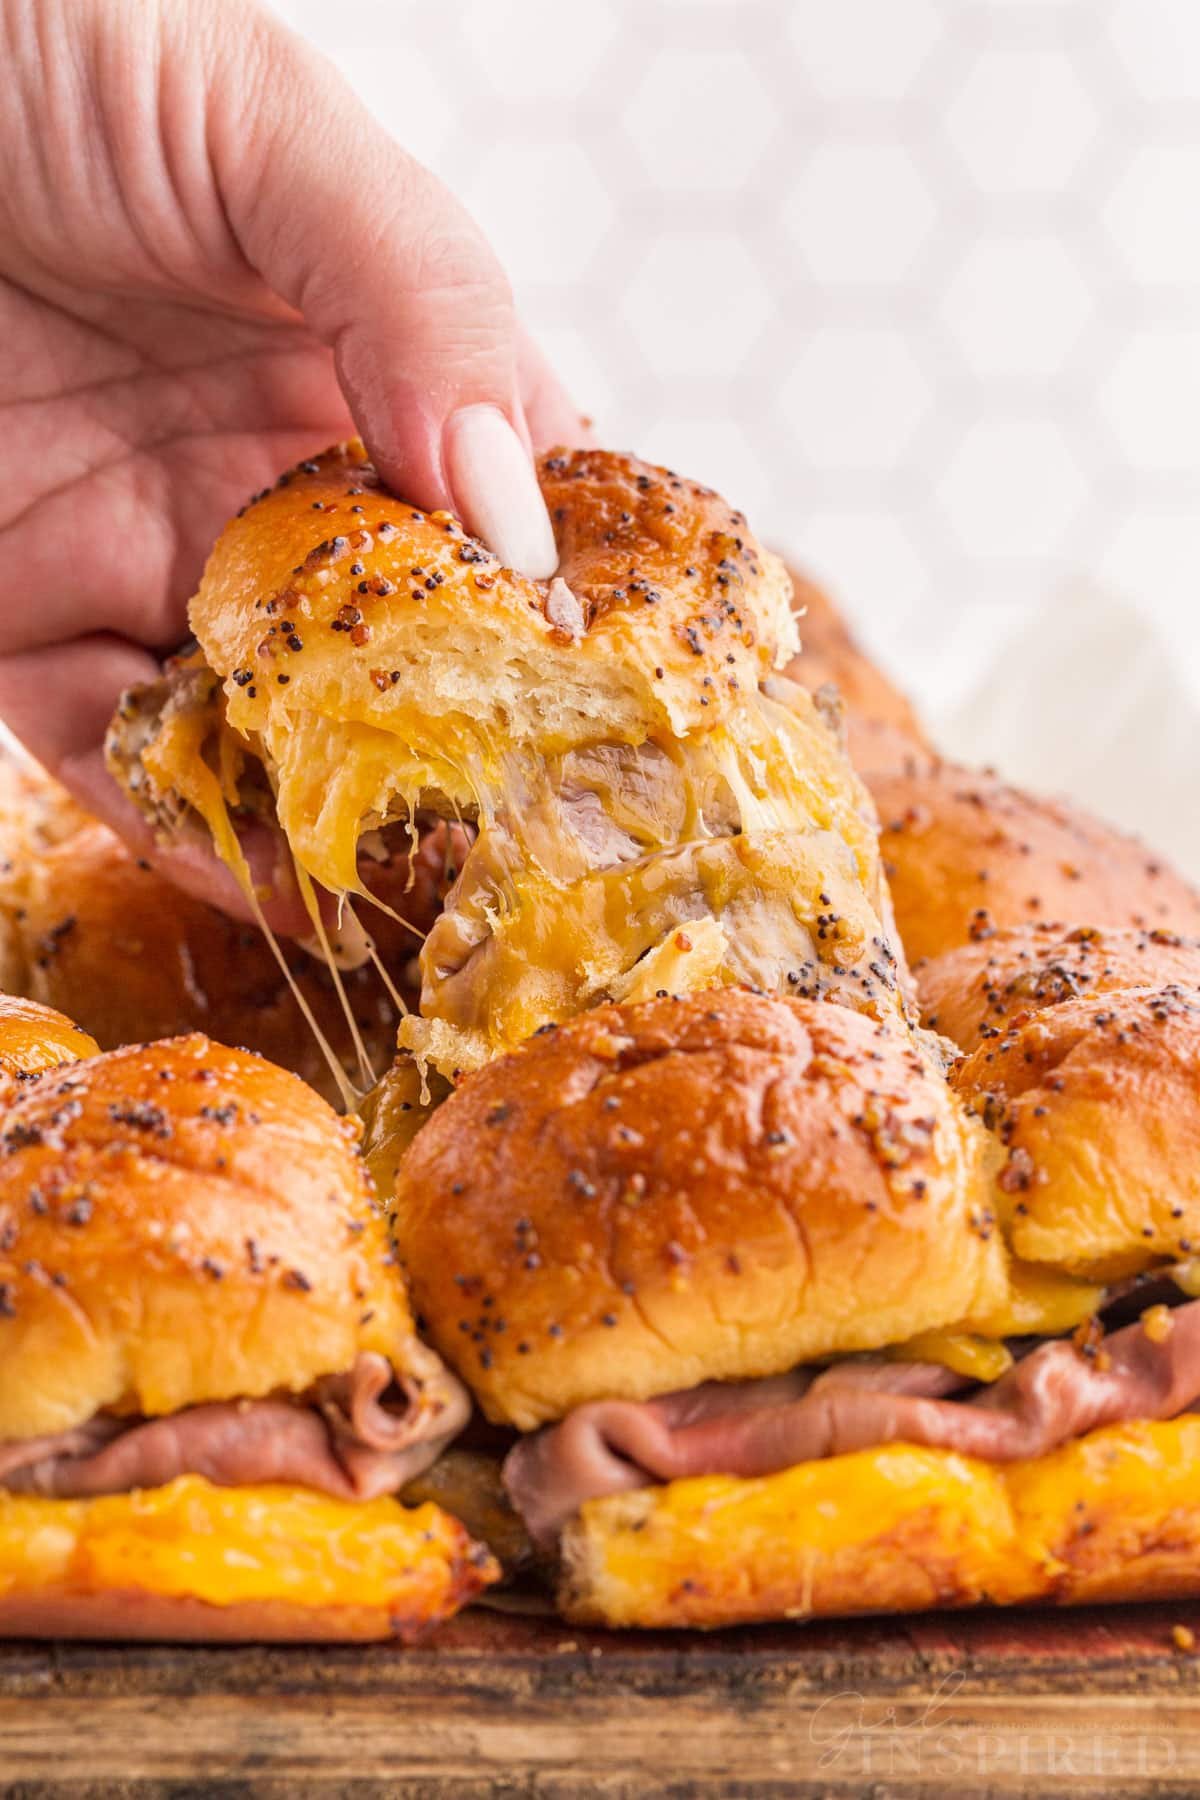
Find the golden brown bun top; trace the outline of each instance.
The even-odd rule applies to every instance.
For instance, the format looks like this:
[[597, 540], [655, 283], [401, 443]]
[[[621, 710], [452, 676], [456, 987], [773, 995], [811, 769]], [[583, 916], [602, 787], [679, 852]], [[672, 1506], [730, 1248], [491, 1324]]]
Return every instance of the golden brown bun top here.
[[1014, 1022], [1001, 1038], [985, 1043], [962, 1063], [953, 1078], [958, 1091], [999, 1135], [1008, 1155], [998, 1186], [1012, 1212], [1010, 1234], [1017, 1256], [1104, 1279], [1116, 1278], [1157, 1264], [1200, 1255], [1200, 994], [1170, 986], [1075, 998]]
[[877, 756], [891, 751], [897, 739], [906, 744], [910, 754], [916, 749], [929, 750], [928, 742], [910, 700], [863, 651], [836, 605], [818, 584], [794, 568], [789, 568], [795, 607], [800, 616], [801, 651], [787, 667], [787, 676], [814, 691], [830, 684], [836, 687], [845, 709], [852, 759], [863, 770], [880, 765], [866, 753], [875, 745]]
[[9, 995], [0, 995], [0, 1096], [8, 1096], [13, 1084], [51, 1068], [98, 1054], [100, 1046], [74, 1022], [53, 1008]]
[[267, 734], [272, 716], [309, 714], [373, 725], [421, 744], [420, 734], [454, 756], [486, 734], [550, 754], [600, 738], [637, 743], [656, 730], [675, 735], [714, 724], [729, 698], [756, 685], [796, 646], [786, 574], [778, 560], [758, 547], [741, 516], [710, 490], [629, 456], [603, 451], [558, 452], [540, 459], [539, 476], [557, 535], [562, 562], [555, 582], [533, 581], [503, 566], [448, 513], [424, 514], [384, 490], [360, 443], [337, 446], [286, 474], [228, 525], [213, 549], [191, 609], [192, 626], [210, 664], [226, 682], [231, 724]]
[[470, 1076], [420, 1132], [400, 1166], [394, 1225], [418, 1310], [435, 1345], [473, 1388], [488, 1417], [529, 1429], [588, 1400], [609, 1396], [642, 1398], [705, 1381], [766, 1375], [827, 1354], [876, 1347], [987, 1309], [1004, 1290], [1004, 1251], [990, 1221], [983, 1134], [970, 1124], [904, 1032], [833, 1004], [724, 992], [593, 1011]]
[[1200, 934], [1200, 896], [1161, 859], [1136, 840], [1069, 804], [1034, 796], [1002, 782], [994, 774], [943, 762], [913, 773], [866, 775], [882, 824], [881, 848], [900, 934], [910, 961], [933, 956], [1007, 926], [1042, 922], [1155, 928]]
[[357, 1126], [338, 1117], [297, 1079], [257, 1057], [220, 1047], [198, 1034], [151, 1046], [119, 1050], [44, 1076], [24, 1088], [0, 1123], [0, 1440], [56, 1432], [106, 1409], [162, 1414], [195, 1402], [306, 1389], [317, 1376], [349, 1369], [359, 1349], [395, 1356], [411, 1333], [410, 1315], [356, 1146]]
[[922, 1023], [946, 1036], [966, 1052], [1000, 1036], [1032, 1014], [1078, 997], [1095, 999], [1133, 987], [1177, 985], [1200, 992], [1200, 940], [1162, 928], [1023, 926], [1005, 928], [917, 965]]

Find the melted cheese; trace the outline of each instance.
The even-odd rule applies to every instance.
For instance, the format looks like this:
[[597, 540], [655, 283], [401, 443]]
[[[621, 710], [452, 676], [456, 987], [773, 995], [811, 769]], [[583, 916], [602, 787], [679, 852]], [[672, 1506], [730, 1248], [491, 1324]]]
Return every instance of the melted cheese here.
[[[430, 1503], [411, 1510], [390, 1497], [366, 1502], [341, 1502], [303, 1489], [277, 1486], [216, 1488], [197, 1476], [183, 1476], [165, 1487], [87, 1500], [57, 1500], [0, 1492], [0, 1594], [55, 1589], [83, 1595], [134, 1589], [169, 1597], [190, 1596], [218, 1606], [257, 1601], [285, 1601], [305, 1606], [359, 1606], [389, 1608], [410, 1617], [436, 1617], [453, 1608], [461, 1593], [461, 1562], [472, 1548], [459, 1523]], [[494, 1570], [483, 1562], [475, 1586], [494, 1578]]]
[[559, 1605], [573, 1622], [614, 1626], [719, 1626], [759, 1620], [864, 1612], [904, 1612], [932, 1606], [1021, 1599], [1048, 1586], [1037, 1544], [1024, 1545], [1017, 1534], [1003, 1470], [944, 1451], [893, 1444], [798, 1465], [767, 1477], [702, 1476], [586, 1502], [565, 1531]]
[[391, 1206], [394, 1197], [397, 1171], [404, 1153], [436, 1106], [452, 1092], [449, 1082], [435, 1072], [425, 1076], [415, 1063], [400, 1057], [361, 1102], [358, 1109], [363, 1125], [362, 1154], [376, 1192], [386, 1208]]
[[939, 1364], [970, 1380], [987, 1383], [995, 1381], [1012, 1366], [1013, 1358], [1003, 1342], [969, 1333], [943, 1329], [923, 1332], [885, 1352], [889, 1360]]
[[1200, 1418], [1186, 1414], [1176, 1420], [1104, 1427], [1041, 1458], [1000, 1465], [901, 1444], [836, 1456], [757, 1479], [703, 1476], [587, 1502], [565, 1532], [560, 1605], [571, 1622], [622, 1627], [716, 1626], [787, 1617], [902, 1612], [981, 1602], [1094, 1602], [1195, 1594], [1200, 1556]]
[[[173, 796], [194, 810], [206, 823], [218, 854], [234, 876], [310, 1031], [328, 1065], [345, 1107], [351, 1108], [358, 1097], [280, 948], [262, 910], [262, 897], [255, 886], [230, 814], [237, 803], [246, 754], [210, 710], [194, 709], [168, 713], [142, 754], [142, 762], [160, 794]], [[298, 864], [296, 873], [306, 905], [321, 938], [368, 1087], [374, 1078], [361, 1036], [329, 950], [310, 881]], [[216, 771], [206, 759], [215, 742]]]
[[1200, 1261], [1193, 1259], [1173, 1265], [1168, 1272], [1176, 1285], [1185, 1296], [1190, 1299], [1200, 1298]]
[[1026, 1336], [1061, 1336], [1073, 1330], [1097, 1312], [1103, 1301], [1104, 1289], [1049, 1267], [1014, 1259], [1010, 1264], [1008, 1293], [1000, 1309], [971, 1321], [971, 1329], [983, 1335], [998, 1338]]
[[877, 1016], [900, 1012], [901, 1000], [880, 957], [878, 918], [857, 883], [840, 840], [821, 832], [710, 838], [588, 873], [561, 887], [530, 863], [518, 867], [511, 840], [495, 828], [483, 832], [466, 863], [455, 894], [422, 948], [421, 1017], [403, 1021], [399, 1043], [451, 1073], [476, 1067], [498, 1052], [513, 1048], [546, 1023], [561, 1022], [609, 998], [667, 991], [687, 992], [740, 982], [765, 990], [819, 996], [832, 992]]
[[250, 872], [230, 818], [230, 809], [238, 802], [238, 782], [243, 768], [243, 755], [227, 732], [217, 731], [218, 770], [212, 770], [204, 753], [213, 740], [213, 718], [207, 711], [193, 710], [169, 713], [142, 752], [142, 763], [161, 795], [175, 797], [202, 817], [212, 836], [215, 849], [247, 893], [251, 886]]
[[504, 815], [525, 856], [562, 881], [559, 860], [567, 843], [559, 793], [564, 783], [594, 792], [614, 825], [632, 831], [644, 852], [719, 831], [757, 832], [815, 828], [835, 832], [850, 848], [865, 887], [878, 885], [878, 856], [870, 804], [802, 689], [785, 706], [760, 694], [748, 695], [728, 720], [708, 734], [639, 746], [604, 744], [557, 759], [500, 746], [477, 724], [439, 719], [436, 747], [424, 740], [420, 722], [398, 720], [395, 730], [308, 713], [272, 714], [263, 730], [262, 749], [275, 786], [279, 819], [299, 864], [330, 891], [358, 891], [357, 852], [359, 837], [385, 820], [410, 815], [422, 807], [489, 820]]
[[670, 929], [627, 973], [612, 980], [609, 989], [614, 1000], [629, 1003], [646, 1002], [662, 992], [679, 993], [703, 991], [720, 983], [722, 967], [729, 961], [730, 945], [726, 930], [716, 918], [708, 916], [682, 927]]
[[[268, 777], [319, 941], [324, 935], [310, 885], [370, 900], [357, 873], [361, 839], [381, 825], [428, 811], [475, 820], [478, 833], [442, 915], [421, 952], [421, 1016], [402, 1025], [400, 1046], [447, 1074], [471, 1068], [525, 1040], [535, 1029], [608, 999], [700, 990], [732, 982], [804, 995], [843, 982], [850, 1003], [902, 1014], [881, 925], [882, 883], [870, 804], [804, 691], [781, 685], [788, 702], [751, 693], [710, 732], [634, 746], [615, 741], [552, 756], [499, 744], [471, 719], [440, 717], [433, 735], [427, 722], [399, 708], [389, 727], [273, 705], [241, 748], [224, 720], [212, 750], [214, 707], [167, 714], [143, 761], [159, 791], [174, 790], [207, 821], [218, 850], [247, 886], [248, 874], [229, 818], [246, 754], [257, 754]], [[233, 686], [225, 701], [234, 724], [247, 707]]]
[[939, 1363], [968, 1379], [983, 1382], [995, 1381], [1012, 1365], [1013, 1357], [1003, 1340], [1012, 1337], [1052, 1337], [1065, 1335], [1096, 1314], [1103, 1301], [1104, 1289], [1048, 1268], [1014, 1259], [1009, 1265], [1007, 1291], [1001, 1303], [986, 1314], [950, 1328], [923, 1332], [886, 1353], [897, 1360]]

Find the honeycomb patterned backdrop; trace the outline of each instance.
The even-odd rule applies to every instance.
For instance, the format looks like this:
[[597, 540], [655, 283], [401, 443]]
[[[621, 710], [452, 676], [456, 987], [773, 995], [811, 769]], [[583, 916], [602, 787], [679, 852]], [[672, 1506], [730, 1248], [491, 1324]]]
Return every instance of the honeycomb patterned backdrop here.
[[506, 261], [524, 313], [606, 443], [634, 448], [721, 488], [765, 537], [826, 581], [877, 656], [909, 687], [945, 743], [1044, 788], [1072, 791], [1200, 866], [1200, 260], [1200, 0], [396, 0], [280, 0], [279, 11], [333, 57], [383, 123], [464, 198]]

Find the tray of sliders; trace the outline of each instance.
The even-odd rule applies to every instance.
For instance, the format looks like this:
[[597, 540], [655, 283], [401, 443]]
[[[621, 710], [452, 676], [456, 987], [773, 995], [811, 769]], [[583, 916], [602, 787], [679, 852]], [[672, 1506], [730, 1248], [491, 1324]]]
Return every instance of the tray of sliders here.
[[160, 841], [216, 848], [257, 926], [187, 898], [21, 759], [0, 766], [0, 1778], [32, 1795], [68, 1773], [81, 1792], [180, 1791], [198, 1775], [241, 1791], [823, 1793], [897, 1781], [909, 1792], [1020, 1791], [1037, 1775], [1113, 1793], [1194, 1784], [1200, 1753], [1193, 1603], [1200, 1593], [1200, 898], [1160, 857], [1085, 813], [943, 760], [819, 591], [786, 569], [714, 491], [623, 454], [550, 453], [539, 468], [561, 555], [553, 581], [516, 576], [447, 513], [426, 514], [386, 491], [356, 442], [286, 472], [222, 531], [191, 607], [192, 640], [113, 719], [108, 763]]

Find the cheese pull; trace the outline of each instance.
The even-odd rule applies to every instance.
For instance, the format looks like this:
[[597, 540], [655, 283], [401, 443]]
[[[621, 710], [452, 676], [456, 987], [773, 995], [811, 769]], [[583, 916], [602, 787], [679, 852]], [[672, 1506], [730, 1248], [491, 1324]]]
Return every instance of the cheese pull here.
[[[166, 830], [203, 825], [257, 907], [231, 815], [245, 807], [270, 813], [286, 838], [303, 890], [366, 898], [359, 851], [384, 826], [405, 823], [413, 840], [424, 817], [473, 824], [477, 834], [421, 960], [421, 1020], [406, 1025], [401, 1042], [427, 1067], [449, 1077], [600, 1001], [745, 983], [777, 992], [843, 991], [852, 1004], [903, 1017], [901, 952], [891, 941], [873, 805], [808, 691], [777, 675], [797, 647], [787, 573], [713, 492], [627, 458], [597, 451], [544, 459], [539, 475], [558, 527], [561, 567], [553, 588], [506, 571], [447, 514], [425, 514], [387, 494], [359, 444], [305, 462], [231, 520], [215, 546], [189, 613], [200, 648], [152, 690], [126, 698], [108, 744], [113, 771]], [[561, 625], [564, 588], [574, 626]]]

